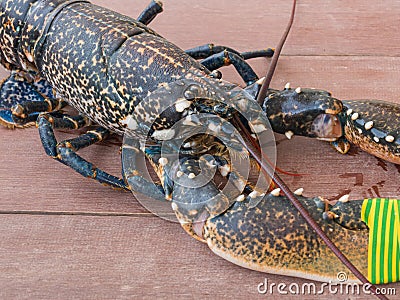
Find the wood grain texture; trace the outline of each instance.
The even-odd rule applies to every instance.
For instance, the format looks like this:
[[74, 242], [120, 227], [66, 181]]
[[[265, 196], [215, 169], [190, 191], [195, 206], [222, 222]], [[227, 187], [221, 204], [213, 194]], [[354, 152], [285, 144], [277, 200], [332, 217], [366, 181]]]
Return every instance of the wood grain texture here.
[[[178, 224], [165, 221], [147, 212], [130, 193], [114, 191], [82, 177], [63, 165], [52, 160], [45, 155], [35, 128], [14, 131], [0, 128], [0, 298], [5, 299], [50, 299], [85, 298], [89, 299], [172, 298], [266, 298], [257, 294], [257, 285], [265, 280], [276, 283], [306, 283], [301, 279], [260, 273], [238, 267], [212, 254], [205, 246], [186, 235]], [[400, 9], [400, 1], [327, 1], [305, 0], [299, 2], [294, 26], [286, 45], [272, 84], [273, 88], [282, 88], [287, 81], [294, 86], [315, 87], [329, 90], [339, 99], [376, 98], [400, 103], [400, 35], [398, 28]], [[184, 49], [211, 42], [226, 45], [244, 51], [276, 45], [289, 17], [291, 1], [232, 0], [210, 1], [164, 1], [165, 12], [154, 20], [151, 26], [159, 33]], [[373, 196], [400, 197], [400, 168], [354, 149], [346, 156], [338, 155], [325, 143], [297, 137], [290, 141], [277, 134], [278, 150], [278, 166], [287, 171], [305, 174], [297, 177], [283, 176], [292, 189], [304, 187], [306, 196], [320, 195], [330, 199], [335, 199], [347, 192], [354, 199]], [[84, 157], [116, 175], [120, 174], [120, 161], [117, 144], [107, 142], [80, 151]], [[147, 4], [147, 0], [128, 1], [124, 0], [109, 1], [98, 0], [94, 2], [135, 18]], [[268, 60], [255, 59], [250, 62], [260, 76], [266, 72]], [[229, 66], [222, 69], [226, 80], [242, 84], [241, 80]], [[308, 295], [308, 299], [348, 299], [347, 295]], [[275, 294], [276, 298], [290, 299], [296, 296]], [[353, 295], [350, 299], [366, 299], [365, 295]], [[62, 132], [57, 134], [60, 139], [72, 136]], [[400, 294], [400, 284], [392, 284], [397, 290]], [[2, 78], [8, 74], [2, 69]]]

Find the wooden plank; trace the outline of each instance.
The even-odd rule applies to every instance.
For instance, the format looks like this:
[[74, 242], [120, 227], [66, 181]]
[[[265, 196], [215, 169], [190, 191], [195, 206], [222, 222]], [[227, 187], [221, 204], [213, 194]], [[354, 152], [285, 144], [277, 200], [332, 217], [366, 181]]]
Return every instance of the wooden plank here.
[[[400, 3], [396, 1], [385, 0], [381, 1], [361, 0], [351, 1], [325, 1], [304, 0], [298, 1], [296, 17], [294, 25], [283, 53], [289, 55], [350, 55], [399, 56], [400, 52], [399, 47], [400, 35], [397, 29], [398, 25], [400, 9]], [[256, 49], [270, 46], [274, 47], [279, 40], [289, 18], [292, 1], [269, 0], [268, 2], [261, 0], [249, 0], [244, 3], [240, 0], [227, 0], [219, 1], [207, 0], [201, 1], [190, 0], [186, 1], [165, 1], [164, 12], [153, 21], [151, 25], [157, 32], [185, 49], [191, 47], [211, 42], [228, 45], [243, 51], [250, 49]], [[117, 0], [112, 2], [104, 0], [98, 0], [92, 2], [112, 8], [124, 14], [135, 17], [139, 15], [140, 11], [149, 2], [146, 0], [135, 1], [134, 5], [127, 5], [125, 0]]]
[[[147, 218], [125, 217], [37, 216], [3, 215], [0, 219], [0, 298], [5, 299], [127, 299], [137, 298], [144, 299], [201, 299], [264, 299], [271, 296], [279, 297], [276, 287], [273, 294], [259, 295], [257, 289], [258, 284], [265, 282], [290, 285], [293, 281], [300, 285], [309, 281], [254, 272], [231, 264], [212, 254], [206, 246], [192, 239], [175, 224], [167, 222], [155, 217]], [[332, 295], [326, 293], [322, 295], [307, 295], [307, 299], [332, 299]], [[352, 295], [351, 299], [374, 299], [366, 295]], [[348, 299], [345, 295], [337, 293], [333, 299]], [[283, 299], [298, 299], [289, 293]]]
[[[257, 296], [257, 285], [266, 278], [275, 283], [306, 283], [302, 279], [258, 273], [235, 266], [213, 255], [205, 246], [186, 235], [179, 225], [150, 216], [129, 193], [116, 192], [86, 179], [47, 157], [42, 150], [36, 129], [12, 131], [0, 128], [1, 139], [0, 148], [0, 237], [0, 298], [6, 298], [105, 298], [141, 298], [168, 297], [245, 298]], [[398, 19], [400, 4], [394, 1], [325, 1], [305, 0], [299, 2], [296, 20], [272, 84], [277, 89], [289, 81], [295, 86], [317, 87], [329, 90], [339, 99], [360, 98], [376, 98], [399, 102], [399, 46]], [[165, 2], [165, 12], [154, 20], [152, 26], [161, 34], [184, 48], [211, 42], [228, 45], [243, 51], [276, 45], [289, 15], [291, 3], [274, 0], [268, 2], [256, 0], [242, 1], [190, 1]], [[283, 170], [306, 174], [302, 176], [283, 176], [292, 188], [304, 187], [306, 196], [320, 195], [334, 200], [344, 193], [348, 193], [355, 199], [374, 195], [400, 197], [399, 172], [397, 167], [355, 150], [348, 156], [337, 155], [327, 144], [297, 137], [290, 141], [278, 135], [278, 164]], [[106, 143], [81, 151], [83, 156], [116, 175], [120, 173], [118, 146]], [[149, 0], [137, 0], [134, 5], [125, 0], [107, 1], [92, 1], [136, 17]], [[256, 59], [251, 62], [258, 74], [264, 74], [267, 68], [265, 59]], [[230, 67], [223, 69], [225, 79], [242, 84], [240, 79]], [[306, 296], [315, 299], [347, 299], [347, 295]], [[65, 133], [57, 133], [60, 138], [71, 137]], [[366, 299], [362, 296], [350, 296], [354, 299]], [[400, 284], [393, 284], [399, 290]], [[295, 298], [289, 295], [285, 299]]]
[[[23, 211], [27, 210], [38, 211], [51, 211], [78, 212], [82, 211], [99, 212], [146, 212], [134, 200], [132, 194], [127, 192], [116, 191], [84, 178], [67, 167], [53, 160], [45, 154], [36, 128], [30, 128], [22, 130], [9, 130], [1, 128], [2, 141], [1, 145], [2, 161], [0, 168], [1, 175], [0, 180], [0, 196], [2, 200], [0, 206], [2, 211]], [[102, 167], [117, 175], [121, 174], [121, 168], [119, 154], [119, 146], [108, 143], [103, 143], [82, 151], [82, 155]], [[59, 138], [72, 136], [64, 133], [58, 133]]]

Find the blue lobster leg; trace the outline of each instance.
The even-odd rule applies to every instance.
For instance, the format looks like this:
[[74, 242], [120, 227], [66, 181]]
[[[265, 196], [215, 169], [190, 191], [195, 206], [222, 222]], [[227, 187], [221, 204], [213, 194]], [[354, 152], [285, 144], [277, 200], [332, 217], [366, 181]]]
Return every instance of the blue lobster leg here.
[[254, 71], [248, 63], [242, 57], [235, 53], [226, 50], [212, 55], [208, 57], [201, 62], [203, 66], [205, 66], [208, 70], [213, 71], [225, 66], [232, 64], [235, 68], [246, 84], [247, 86], [252, 84], [258, 80], [258, 77]]
[[30, 126], [35, 124], [35, 122], [40, 112], [45, 112], [56, 111], [66, 106], [65, 102], [54, 97], [53, 90], [51, 86], [44, 80], [36, 80], [26, 73], [18, 71], [13, 71], [8, 78], [4, 79], [0, 86], [0, 124], [7, 127], [12, 128], [18, 127], [21, 128]]
[[240, 53], [240, 52], [229, 47], [217, 45], [210, 43], [204, 45], [198, 46], [184, 51], [195, 59], [204, 59], [215, 54], [226, 51], [236, 54], [240, 56], [245, 60], [258, 57], [272, 57], [274, 53], [274, 50], [270, 48], [266, 49], [259, 50]]
[[76, 154], [76, 151], [103, 140], [109, 135], [109, 131], [101, 127], [95, 129], [87, 132], [76, 138], [57, 143], [53, 129], [78, 129], [89, 125], [90, 122], [87, 117], [79, 116], [72, 117], [64, 114], [57, 114], [45, 113], [38, 116], [37, 124], [41, 140], [46, 154], [70, 167], [82, 175], [86, 177], [94, 179], [103, 184], [111, 186], [118, 189], [130, 190], [123, 180], [107, 173], [96, 167], [91, 163], [87, 161], [80, 156]]
[[162, 5], [162, 1], [152, 0], [149, 4], [138, 17], [137, 20], [145, 25], [148, 25], [157, 15], [163, 11]]
[[274, 54], [274, 49], [270, 48], [266, 49], [258, 50], [244, 52], [240, 53], [240, 57], [241, 55], [245, 60], [254, 58], [263, 57], [272, 57]]
[[203, 59], [202, 64], [211, 71], [214, 71], [224, 66], [233, 64], [236, 70], [246, 83], [246, 85], [252, 85], [258, 78], [256, 74], [249, 64], [247, 64], [244, 60], [259, 57], [270, 57], [274, 54], [274, 49], [266, 49], [241, 53], [229, 47], [210, 44], [206, 44], [201, 46], [196, 47], [186, 50], [185, 52], [195, 59]]
[[236, 54], [240, 56], [240, 52], [237, 51], [229, 47], [216, 45], [215, 45], [211, 43], [203, 45], [188, 49], [184, 51], [193, 58], [196, 59], [204, 59], [215, 54], [226, 51]]

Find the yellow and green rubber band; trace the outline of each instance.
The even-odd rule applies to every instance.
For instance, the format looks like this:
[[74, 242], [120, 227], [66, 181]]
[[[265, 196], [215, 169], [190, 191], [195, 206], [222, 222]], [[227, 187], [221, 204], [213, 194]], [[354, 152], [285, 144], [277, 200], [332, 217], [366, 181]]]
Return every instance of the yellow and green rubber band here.
[[366, 223], [369, 228], [368, 263], [368, 278], [372, 284], [378, 284], [400, 281], [400, 200], [396, 199], [382, 198], [374, 198], [372, 199], [365, 199], [362, 206], [361, 218]]

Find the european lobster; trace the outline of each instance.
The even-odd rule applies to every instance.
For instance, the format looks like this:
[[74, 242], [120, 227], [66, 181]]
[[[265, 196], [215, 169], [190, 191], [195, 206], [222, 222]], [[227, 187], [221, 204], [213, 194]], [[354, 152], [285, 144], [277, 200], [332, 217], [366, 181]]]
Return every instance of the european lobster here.
[[[48, 57], [42, 61], [41, 56], [37, 56], [36, 52], [32, 50], [36, 47], [30, 48], [28, 44], [26, 49], [25, 47], [25, 52], [19, 52], [20, 50], [17, 51], [12, 54], [8, 53], [2, 52], [4, 56], [2, 61], [7, 67], [11, 68], [15, 68], [18, 63], [19, 69], [24, 69], [25, 71], [31, 68], [31, 70], [35, 71], [36, 65], [39, 61], [36, 60], [40, 57], [40, 63], [46, 60], [52, 61], [55, 58], [51, 56], [60, 52], [54, 51], [50, 51], [41, 53], [41, 49], [42, 45], [45, 50], [47, 46], [41, 43], [46, 43], [51, 39], [49, 38], [45, 41], [41, 39], [39, 45], [37, 49], [44, 57], [47, 53]], [[79, 118], [75, 120], [68, 118], [61, 119], [59, 115], [55, 114], [57, 115], [51, 116], [41, 115], [40, 117], [39, 126], [41, 130], [42, 140], [47, 148], [48, 154], [49, 154], [60, 159], [60, 154], [62, 157], [62, 154], [53, 151], [51, 148], [55, 146], [55, 142], [52, 137], [49, 133], [50, 125], [55, 120], [55, 124], [60, 121], [61, 126], [72, 127], [77, 127], [82, 126], [87, 124], [87, 119], [83, 118]], [[129, 113], [125, 113], [125, 115], [118, 121], [121, 121], [119, 125], [114, 125], [118, 123], [114, 121], [119, 119], [118, 118], [111, 122], [115, 124], [113, 125], [110, 124], [109, 120], [105, 121], [106, 120], [99, 119], [99, 116], [96, 117], [96, 113], [93, 111], [94, 105], [90, 105], [92, 106], [80, 107], [81, 110], [85, 111], [85, 114], [90, 115], [98, 123], [104, 126], [120, 132], [122, 132], [121, 125], [122, 123], [134, 129], [138, 128], [138, 124], [137, 120], [131, 120], [131, 117], [127, 118], [129, 115]], [[69, 92], [69, 86], [73, 86], [74, 82], [71, 82], [63, 88], [59, 87], [65, 83], [61, 80], [69, 77], [58, 77], [56, 80], [56, 77], [62, 75], [55, 73], [55, 70], [53, 70], [51, 65], [46, 66], [44, 63], [43, 66], [39, 67], [41, 75], [42, 74], [49, 74], [44, 77], [51, 83], [52, 88], [56, 86], [57, 92], [62, 94], [63, 96], [67, 96], [71, 102], [74, 97], [72, 94], [68, 94]], [[18, 117], [16, 118], [12, 118], [8, 110], [4, 110], [2, 117], [3, 122], [12, 125], [14, 121], [16, 123], [13, 125], [18, 125], [19, 120], [17, 120], [18, 118], [25, 119], [24, 113], [20, 113], [18, 111], [20, 107], [14, 108], [14, 117]], [[124, 183], [120, 181], [116, 181], [111, 177], [107, 175], [102, 173], [97, 170], [97, 174], [101, 181], [113, 184], [124, 188]], [[102, 140], [100, 139], [108, 133], [104, 130], [99, 129], [85, 136], [93, 142], [97, 140]], [[58, 15], [68, 11], [67, 7], [71, 8], [71, 6], [76, 5], [77, 7], [81, 6], [84, 7], [89, 4], [82, 4], [78, 3], [74, 4], [72, 3], [76, 1], [71, 1], [66, 3], [69, 4], [61, 10], [58, 11], [53, 15], [59, 17]], [[142, 33], [147, 31], [149, 34], [153, 34], [153, 32], [149, 30], [143, 28], [145, 27], [138, 26], [132, 32], [128, 34], [130, 37], [131, 33], [133, 38], [136, 35], [141, 35]], [[154, 135], [154, 134], [158, 130], [153, 128], [153, 132], [152, 130], [151, 133], [156, 139], [163, 140], [169, 138], [165, 138], [165, 134], [168, 137], [170, 133], [169, 131]], [[19, 76], [18, 80], [14, 80], [13, 78], [5, 83], [13, 85], [14, 83], [19, 84], [19, 79], [25, 79], [29, 80], [31, 78], [22, 78], [27, 74], [23, 73], [17, 75]], [[123, 45], [123, 41], [119, 43], [121, 44], [113, 46], [111, 45], [104, 47], [105, 51], [109, 50], [113, 53]], [[188, 108], [190, 104], [183, 102], [181, 106], [175, 105], [177, 112], [181, 112]], [[208, 112], [211, 106], [216, 106], [214, 102], [211, 102], [211, 105], [209, 104], [205, 107], [200, 106], [195, 108], [201, 111]], [[8, 20], [2, 23], [6, 25], [5, 27], [19, 33], [15, 26], [13, 27], [14, 24], [10, 24]], [[17, 52], [19, 56], [22, 53], [25, 55], [22, 61], [14, 60], [12, 58]], [[77, 141], [78, 140], [69, 143], [76, 143], [74, 148], [78, 148], [82, 146], [84, 141], [81, 140]], [[35, 108], [31, 110], [32, 114], [28, 113], [25, 113], [29, 119], [32, 115], [32, 118], [36, 118], [36, 113]], [[56, 107], [59, 105], [60, 109], [63, 104], [59, 103], [55, 98], [51, 105]], [[56, 22], [54, 24], [52, 23], [46, 26], [45, 30], [56, 30], [56, 27], [49, 27], [50, 25], [53, 26]], [[196, 68], [202, 72], [206, 72], [200, 74], [203, 76], [208, 73], [201, 67], [196, 65]], [[58, 150], [64, 151], [67, 148], [71, 148], [66, 144], [60, 146]], [[219, 112], [223, 115], [228, 113], [225, 107], [221, 107]], [[164, 166], [165, 164], [161, 159], [161, 162], [158, 156], [158, 159], [153, 162], [155, 163], [159, 162], [159, 165]], [[113, 102], [107, 100], [106, 106], [112, 105], [110, 106], [115, 106], [115, 101]], [[51, 94], [46, 93], [49, 91], [43, 92], [40, 87], [35, 87], [35, 89], [39, 89], [42, 93], [47, 95], [51, 97]], [[4, 47], [9, 51], [13, 52], [15, 48], [10, 46]], [[161, 130], [165, 130], [164, 129], [165, 124], [161, 122], [157, 128], [161, 128]], [[58, 39], [57, 42], [51, 45], [57, 47], [62, 45]], [[3, 40], [4, 44], [5, 44], [10, 40], [8, 36], [3, 36], [3, 38], [6, 37], [8, 38]], [[210, 79], [209, 83], [210, 82], [213, 84], [217, 84], [217, 80]], [[302, 91], [294, 90], [295, 94], [300, 94], [301, 92], [305, 93], [305, 90]], [[98, 111], [102, 112], [107, 111], [100, 106]], [[78, 69], [86, 67], [83, 65], [78, 65], [74, 67], [77, 67]], [[253, 78], [248, 80], [249, 85], [251, 86]], [[208, 227], [208, 232], [211, 232], [213, 226]], [[85, 14], [86, 13], [90, 14], [91, 10], [85, 10]], [[11, 1], [2, 1], [2, 6], [4, 3], [8, 3]], [[122, 86], [121, 91], [124, 96], [124, 89]], [[86, 84], [82, 82], [82, 84], [80, 87], [87, 85], [87, 81]], [[152, 64], [147, 60], [145, 61], [149, 64], [147, 67]], [[62, 28], [66, 28], [66, 24], [63, 24]], [[120, 20], [126, 21], [123, 16]], [[80, 106], [80, 103], [75, 103], [76, 106]], [[61, 57], [56, 57], [56, 59], [64, 59]], [[81, 173], [87, 172], [80, 169]], [[104, 88], [104, 93], [106, 94], [108, 93]], [[33, 18], [34, 20], [39, 19], [41, 22], [40, 18]], [[210, 240], [214, 239], [211, 234]], [[236, 204], [239, 206], [247, 204]], [[83, 46], [85, 41], [83, 39], [82, 46]], [[224, 207], [223, 210], [227, 210], [227, 207]], [[28, 38], [27, 40], [28, 43], [31, 42]], [[43, 103], [49, 107], [48, 103]], [[26, 112], [27, 108], [28, 107], [24, 107], [25, 111]], [[328, 97], [331, 95], [324, 94]], [[65, 157], [69, 156], [69, 154], [66, 154]], [[63, 50], [65, 51], [66, 49], [64, 46]], [[95, 60], [91, 62], [97, 63]], [[170, 88], [167, 84], [167, 89]], [[229, 206], [233, 203], [229, 203], [228, 207]], [[73, 93], [77, 91], [72, 90]], [[67, 164], [73, 164], [71, 163], [67, 162]], [[193, 230], [188, 230], [190, 231], [193, 233]], [[199, 235], [198, 233], [194, 232], [195, 234]], [[320, 279], [326, 277], [322, 276]], [[81, 14], [80, 17], [85, 15]], [[314, 279], [313, 275], [310, 276]], [[40, 9], [38, 13], [41, 13]], [[139, 91], [139, 95], [140, 93], [143, 91]], [[277, 93], [274, 90], [273, 93]], [[224, 138], [221, 135], [220, 138]], [[86, 80], [82, 77], [81, 79]], [[183, 83], [186, 84], [185, 80]], [[227, 84], [229, 90], [229, 83], [228, 85]], [[40, 69], [42, 67], [45, 69]], [[141, 121], [146, 121], [145, 119]], [[89, 175], [88, 173], [84, 175]], [[92, 20], [99, 21], [94, 19]], [[78, 45], [79, 43], [81, 40], [79, 40]], [[74, 78], [74, 76], [70, 77]], [[139, 150], [139, 146], [137, 149]], [[193, 173], [191, 172], [189, 175]], [[307, 277], [308, 275], [304, 275]], [[84, 47], [81, 48], [84, 49]], [[75, 50], [78, 51], [78, 49]], [[73, 65], [70, 66], [73, 67]], [[76, 69], [73, 70], [76, 71]], [[75, 80], [79, 78], [74, 79]], [[193, 83], [193, 81], [190, 82]], [[228, 216], [228, 214], [225, 215]], [[14, 5], [15, 1], [13, 4]], [[195, 73], [198, 71], [194, 72]], [[194, 91], [197, 92], [199, 91]], [[167, 127], [168, 129], [168, 124]], [[224, 141], [227, 142], [229, 141]], [[81, 162], [83, 161], [78, 161]], [[11, 61], [10, 60], [11, 57]], [[178, 64], [179, 67], [179, 63]], [[50, 89], [49, 92], [50, 93]]]

